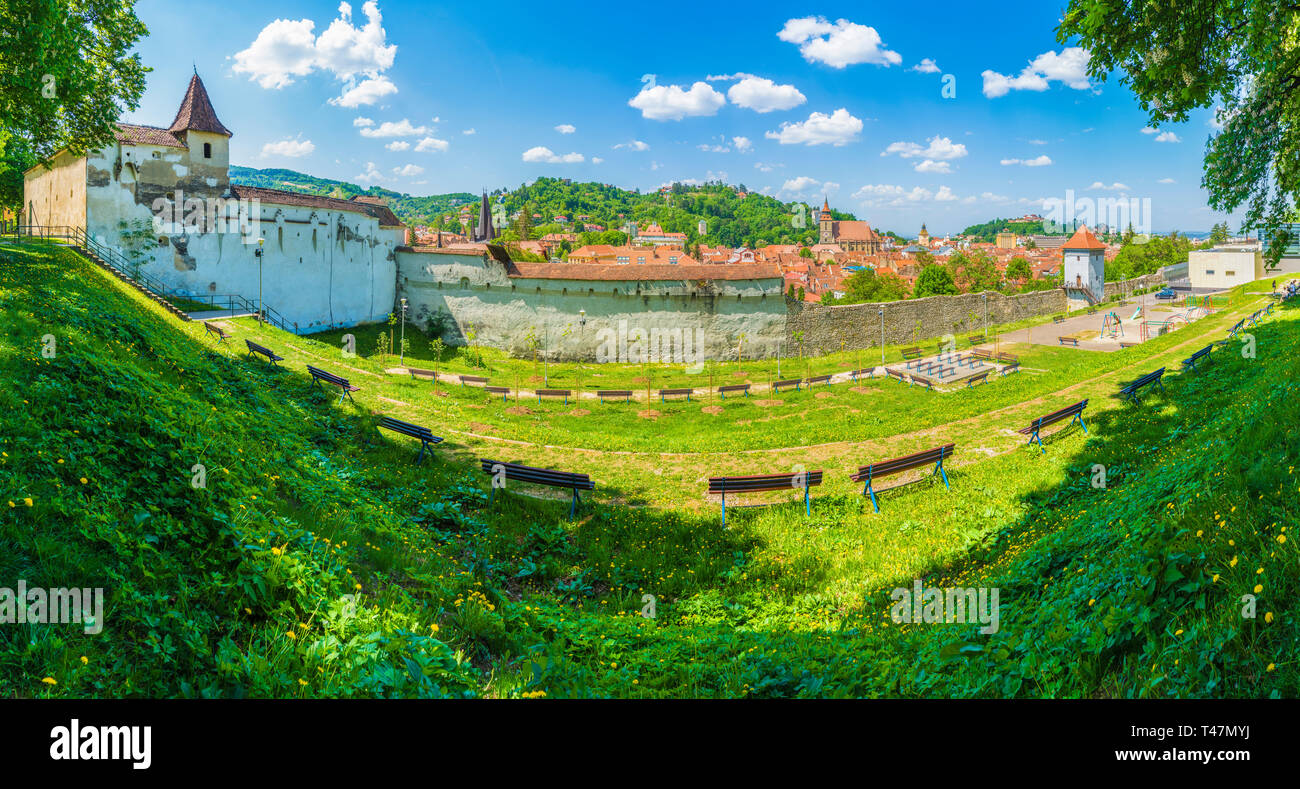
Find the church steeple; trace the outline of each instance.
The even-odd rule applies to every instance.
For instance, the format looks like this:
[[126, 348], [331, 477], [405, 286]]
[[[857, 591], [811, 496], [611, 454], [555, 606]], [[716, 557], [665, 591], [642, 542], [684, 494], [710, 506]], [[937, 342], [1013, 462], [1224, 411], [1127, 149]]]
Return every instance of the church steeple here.
[[832, 219], [829, 207], [828, 198], [824, 197], [824, 203], [819, 220], [822, 221], [827, 221]]
[[497, 235], [496, 231], [493, 227], [490, 207], [488, 197], [484, 191], [481, 198], [481, 202], [478, 220], [474, 233], [473, 241], [478, 242], [490, 242], [494, 240]]
[[233, 134], [223, 125], [217, 117], [204, 86], [196, 71], [192, 77], [183, 100], [169, 131], [175, 133], [193, 131], [209, 132], [229, 137]]

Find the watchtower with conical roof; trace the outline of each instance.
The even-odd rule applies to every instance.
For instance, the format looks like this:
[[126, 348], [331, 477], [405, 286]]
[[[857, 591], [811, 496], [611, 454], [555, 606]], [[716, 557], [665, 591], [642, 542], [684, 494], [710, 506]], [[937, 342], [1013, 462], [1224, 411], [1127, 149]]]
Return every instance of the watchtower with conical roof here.
[[829, 208], [828, 199], [824, 197], [824, 204], [819, 216], [819, 242], [822, 244], [831, 244], [835, 242], [834, 224], [833, 217]]
[[1104, 300], [1104, 255], [1106, 247], [1086, 226], [1080, 226], [1071, 238], [1062, 245], [1064, 285], [1072, 308], [1087, 304], [1096, 304]]
[[196, 71], [190, 80], [187, 90], [174, 119], [168, 130], [188, 148], [191, 172], [189, 180], [191, 193], [198, 184], [205, 186], [217, 195], [224, 194], [229, 187], [229, 140], [232, 134], [219, 120], [212, 105], [205, 87]]

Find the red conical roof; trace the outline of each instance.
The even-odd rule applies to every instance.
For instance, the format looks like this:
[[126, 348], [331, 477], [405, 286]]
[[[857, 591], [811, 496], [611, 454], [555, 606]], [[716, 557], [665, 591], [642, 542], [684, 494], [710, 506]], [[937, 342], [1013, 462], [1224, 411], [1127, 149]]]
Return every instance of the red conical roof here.
[[1105, 250], [1106, 246], [1090, 231], [1086, 225], [1083, 225], [1078, 228], [1073, 236], [1061, 246], [1063, 250]]
[[196, 72], [190, 82], [185, 96], [171, 125], [168, 130], [174, 133], [193, 130], [232, 136], [231, 132], [218, 120], [205, 88]]

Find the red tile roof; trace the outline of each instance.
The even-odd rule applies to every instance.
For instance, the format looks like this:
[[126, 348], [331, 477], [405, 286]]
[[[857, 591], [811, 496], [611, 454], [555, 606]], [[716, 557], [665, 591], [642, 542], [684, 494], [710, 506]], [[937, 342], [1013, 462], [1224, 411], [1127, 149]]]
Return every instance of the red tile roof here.
[[1073, 236], [1062, 245], [1060, 249], [1067, 250], [1105, 250], [1106, 246], [1084, 225], [1079, 227]]
[[232, 136], [231, 132], [218, 120], [205, 88], [196, 72], [190, 81], [187, 92], [168, 131], [177, 132], [194, 130]]
[[320, 208], [326, 210], [361, 213], [378, 219], [381, 227], [402, 227], [402, 223], [386, 205], [378, 205], [368, 202], [297, 193], [288, 191], [232, 184], [230, 188], [233, 195], [238, 199], [257, 200], [270, 204]]
[[683, 264], [611, 265], [607, 264], [549, 263], [534, 263], [514, 261], [506, 268], [509, 276], [522, 278], [615, 281], [753, 280], [758, 279], [781, 279], [781, 274], [777, 266], [768, 264], [743, 264], [725, 265]]
[[153, 145], [170, 147], [187, 148], [188, 146], [169, 130], [156, 127], [131, 124], [119, 123], [114, 138], [123, 143], [141, 145]]

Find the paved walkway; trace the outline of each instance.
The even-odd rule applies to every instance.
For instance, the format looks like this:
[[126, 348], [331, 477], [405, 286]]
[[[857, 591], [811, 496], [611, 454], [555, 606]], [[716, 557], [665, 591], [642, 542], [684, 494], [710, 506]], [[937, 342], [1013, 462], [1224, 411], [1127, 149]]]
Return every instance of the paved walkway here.
[[[1079, 349], [1111, 352], [1121, 350], [1121, 343], [1142, 344], [1140, 324], [1144, 320], [1165, 321], [1188, 312], [1188, 308], [1155, 299], [1153, 293], [1125, 299], [1119, 302], [1107, 302], [1098, 305], [1095, 314], [1069, 317], [1061, 324], [1050, 323], [1013, 331], [1000, 335], [999, 342], [1036, 344], [1050, 346], [1060, 346], [1058, 337], [1079, 335]], [[1101, 335], [1104, 317], [1113, 311], [1121, 319], [1122, 334], [1116, 337], [1105, 337]], [[1144, 313], [1134, 321], [1134, 315], [1140, 306]]]
[[196, 311], [187, 313], [192, 320], [198, 321], [242, 317], [255, 317], [256, 313], [250, 312], [243, 310], [214, 310]]

